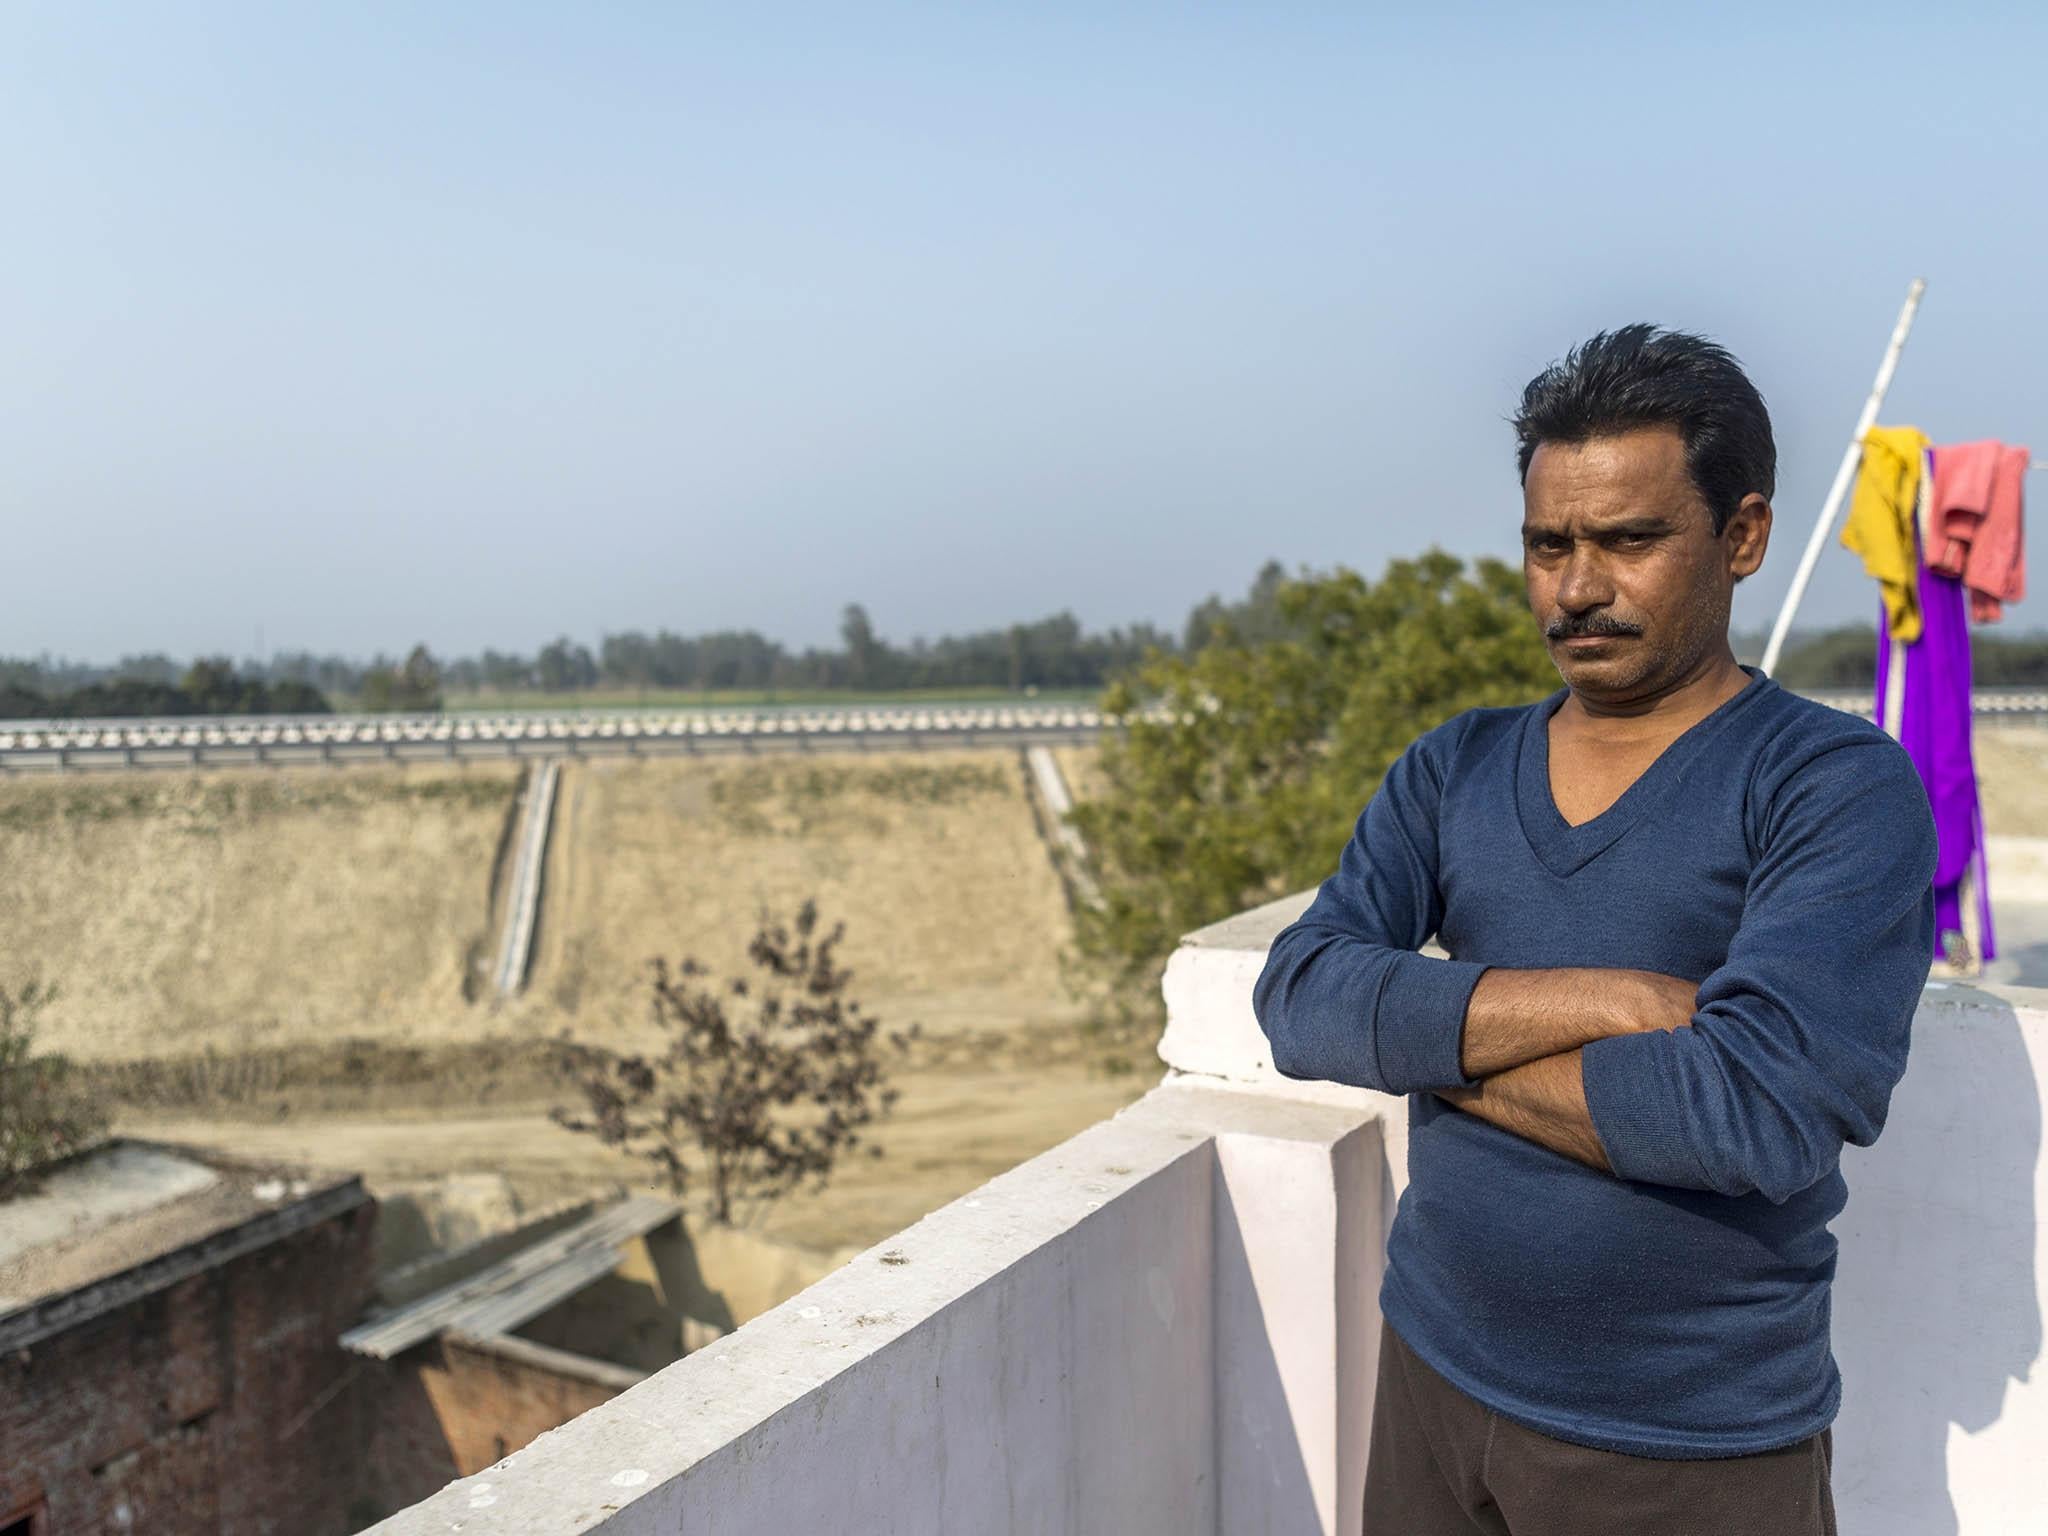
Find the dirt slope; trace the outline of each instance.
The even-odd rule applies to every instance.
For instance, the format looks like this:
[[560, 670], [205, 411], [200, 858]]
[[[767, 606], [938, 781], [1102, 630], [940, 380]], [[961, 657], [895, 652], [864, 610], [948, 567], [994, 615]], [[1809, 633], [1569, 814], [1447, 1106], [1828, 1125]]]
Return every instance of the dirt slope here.
[[657, 954], [738, 969], [761, 909], [790, 913], [807, 896], [849, 927], [840, 958], [857, 972], [856, 995], [890, 1023], [973, 1031], [1071, 1019], [1058, 964], [1070, 927], [1058, 883], [1036, 835], [1016, 755], [989, 751], [747, 760], [600, 761], [570, 765], [563, 777], [535, 958], [526, 995], [507, 1007], [477, 988], [470, 968], [496, 950], [492, 872], [519, 781], [514, 766], [359, 768], [0, 780], [0, 983], [43, 977], [62, 993], [45, 1020], [42, 1045], [88, 1060], [265, 1047], [357, 1036], [433, 1041], [574, 1030], [589, 1038], [627, 1037], [645, 1018], [645, 964]]
[[0, 984], [41, 977], [61, 993], [44, 1021], [41, 1045], [87, 1059], [265, 1046], [345, 1035], [445, 1034], [481, 1023], [462, 993], [470, 954], [491, 941], [490, 872], [518, 776], [510, 766], [482, 766], [218, 771], [200, 774], [0, 779]]
[[808, 896], [848, 929], [839, 957], [857, 973], [852, 994], [892, 1025], [916, 1021], [937, 1032], [1009, 1030], [1071, 1019], [1058, 965], [1071, 928], [1058, 881], [1035, 831], [1018, 757], [1007, 751], [702, 761], [601, 761], [576, 765], [563, 780], [545, 911], [522, 1019], [565, 1024], [591, 1039], [633, 1033], [644, 1019], [646, 962], [689, 955], [725, 974], [745, 967], [744, 952], [763, 907], [788, 915]]

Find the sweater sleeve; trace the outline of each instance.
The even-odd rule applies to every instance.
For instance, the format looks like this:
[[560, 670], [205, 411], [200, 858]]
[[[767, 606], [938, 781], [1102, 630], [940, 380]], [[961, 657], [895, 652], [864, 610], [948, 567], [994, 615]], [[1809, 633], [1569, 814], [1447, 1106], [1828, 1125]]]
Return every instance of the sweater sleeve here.
[[1279, 1073], [1290, 1078], [1323, 1080], [1399, 1094], [1469, 1084], [1461, 1068], [1461, 1036], [1466, 1005], [1484, 966], [1421, 956], [1415, 951], [1433, 935], [1443, 914], [1439, 888], [1437, 817], [1443, 785], [1426, 736], [1403, 753], [1359, 818], [1336, 873], [1324, 882], [1307, 912], [1275, 939], [1254, 990], [1254, 1007]]
[[1910, 1025], [1932, 959], [1935, 838], [1926, 793], [1909, 758], [1889, 741], [1867, 739], [1826, 752], [1794, 773], [1774, 796], [1759, 857], [1749, 878], [1743, 916], [1723, 964], [1702, 982], [1691, 1027], [1597, 1040], [1583, 1049], [1583, 1082], [1591, 1119], [1615, 1173], [1622, 1178], [1737, 1196], [1757, 1192], [1780, 1204], [1833, 1172], [1845, 1142], [1868, 1146], [1877, 1136], [1906, 1063]]

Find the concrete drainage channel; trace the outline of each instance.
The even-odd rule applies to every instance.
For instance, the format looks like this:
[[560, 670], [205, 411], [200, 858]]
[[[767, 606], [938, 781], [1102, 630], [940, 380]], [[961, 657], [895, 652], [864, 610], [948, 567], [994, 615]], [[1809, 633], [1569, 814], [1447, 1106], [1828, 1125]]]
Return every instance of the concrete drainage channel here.
[[544, 880], [545, 863], [561, 766], [560, 758], [549, 757], [540, 761], [530, 773], [526, 791], [495, 974], [496, 992], [502, 997], [512, 997], [522, 990], [529, 967]]
[[1091, 903], [1097, 898], [1097, 889], [1088, 868], [1087, 848], [1078, 830], [1069, 819], [1074, 803], [1064, 776], [1050, 748], [1041, 744], [1026, 748], [1026, 764], [1043, 805], [1048, 833], [1056, 847], [1056, 863], [1070, 886], [1071, 895]]

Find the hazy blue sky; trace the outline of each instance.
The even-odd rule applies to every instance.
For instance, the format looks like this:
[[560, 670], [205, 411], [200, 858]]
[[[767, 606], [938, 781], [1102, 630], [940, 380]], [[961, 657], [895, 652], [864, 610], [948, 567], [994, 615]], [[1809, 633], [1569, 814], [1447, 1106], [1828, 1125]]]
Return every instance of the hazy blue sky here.
[[[169, 5], [10, 2], [0, 9], [0, 653], [229, 650], [269, 648], [531, 647], [558, 631], [751, 626], [798, 644], [830, 639], [843, 602], [860, 599], [891, 638], [987, 626], [1070, 606], [1089, 624], [1179, 619], [1206, 592], [1242, 590], [1261, 559], [1367, 568], [1429, 544], [1512, 556], [1519, 507], [1505, 419], [1525, 378], [1587, 331], [1640, 318], [1711, 332], [1747, 362], [1774, 410], [1781, 452], [1780, 539], [1736, 616], [1759, 626], [1774, 612], [1911, 276], [1931, 285], [1886, 415], [1947, 439], [1991, 435], [2048, 446], [2048, 8], [2030, 5], [1667, 5], [1159, 6]], [[1835, 549], [1807, 610], [1817, 622], [1865, 614], [1871, 589]]]

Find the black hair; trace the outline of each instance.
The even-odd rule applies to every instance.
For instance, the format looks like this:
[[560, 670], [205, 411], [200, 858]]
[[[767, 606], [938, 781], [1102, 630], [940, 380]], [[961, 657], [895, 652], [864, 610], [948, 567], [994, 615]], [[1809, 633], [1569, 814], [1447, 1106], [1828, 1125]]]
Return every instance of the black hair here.
[[1690, 478], [1709, 508], [1717, 537], [1747, 494], [1774, 494], [1776, 450], [1766, 404], [1733, 356], [1720, 345], [1697, 335], [1634, 324], [1592, 336], [1529, 382], [1513, 424], [1517, 436], [1519, 473], [1524, 482], [1536, 447], [1545, 442], [1580, 443], [1593, 438], [1651, 426], [1674, 426], [1682, 435]]

